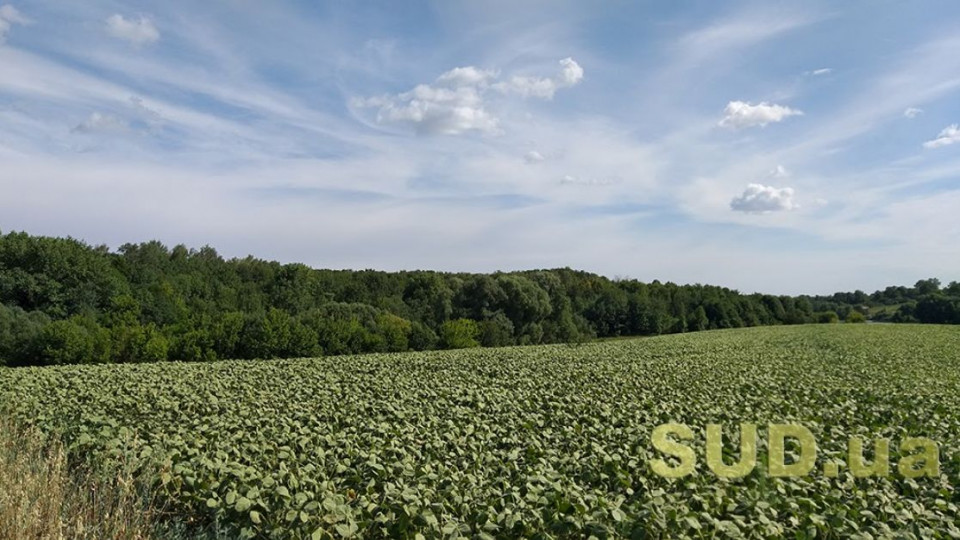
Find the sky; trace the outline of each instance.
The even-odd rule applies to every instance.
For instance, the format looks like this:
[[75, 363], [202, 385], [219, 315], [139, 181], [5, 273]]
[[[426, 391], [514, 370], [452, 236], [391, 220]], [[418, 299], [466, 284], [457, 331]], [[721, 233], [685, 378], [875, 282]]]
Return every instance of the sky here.
[[225, 257], [258, 257], [325, 268], [422, 269], [483, 272], [569, 267], [621, 278], [721, 285], [747, 292], [810, 294], [911, 284], [922, 278], [960, 279], [960, 3], [953, 1], [746, 2], [504, 1], [317, 2], [234, 0], [144, 2], [0, 0], [0, 231], [72, 237], [110, 246], [158, 239], [170, 245], [213, 246]]

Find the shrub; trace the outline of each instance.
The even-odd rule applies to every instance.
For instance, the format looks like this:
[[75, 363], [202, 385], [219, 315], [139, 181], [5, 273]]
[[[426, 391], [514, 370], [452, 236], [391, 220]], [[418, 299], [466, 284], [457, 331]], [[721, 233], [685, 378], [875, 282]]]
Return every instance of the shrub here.
[[814, 314], [815, 321], [822, 324], [839, 323], [839, 317], [837, 313], [833, 311], [822, 311]]
[[866, 318], [863, 314], [858, 311], [852, 310], [848, 315], [846, 319], [846, 323], [862, 323], [866, 322]]
[[454, 349], [478, 347], [480, 346], [478, 339], [480, 333], [479, 328], [476, 322], [470, 319], [457, 319], [444, 322], [440, 328], [440, 336], [441, 346], [446, 349]]

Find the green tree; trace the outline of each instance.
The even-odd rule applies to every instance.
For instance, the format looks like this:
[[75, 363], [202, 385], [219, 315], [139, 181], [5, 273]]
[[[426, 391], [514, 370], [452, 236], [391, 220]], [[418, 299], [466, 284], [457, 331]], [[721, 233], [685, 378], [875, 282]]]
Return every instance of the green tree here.
[[814, 320], [818, 323], [824, 324], [835, 323], [839, 323], [839, 317], [837, 313], [833, 311], [822, 311], [814, 314]]
[[39, 362], [45, 365], [86, 364], [108, 362], [110, 358], [110, 340], [108, 331], [100, 327], [93, 321], [87, 318], [77, 316], [72, 318], [53, 322], [44, 327], [38, 335], [33, 347]]
[[404, 289], [402, 297], [403, 301], [409, 308], [415, 319], [432, 328], [437, 328], [445, 321], [451, 317], [453, 309], [453, 292], [441, 276], [433, 273], [422, 273], [411, 276]]
[[492, 317], [487, 319], [479, 323], [479, 341], [482, 346], [487, 347], [491, 347], [504, 346], [513, 344], [514, 338], [514, 326], [510, 319], [502, 313], [497, 313]]
[[28, 313], [18, 307], [7, 307], [0, 303], [0, 365], [21, 366], [38, 364], [39, 360], [34, 354], [34, 347], [42, 330], [50, 323], [49, 317], [38, 311]]
[[703, 305], [699, 305], [693, 312], [692, 319], [688, 322], [688, 326], [695, 331], [701, 331], [709, 329], [710, 323]]
[[212, 336], [205, 329], [199, 328], [196, 329], [185, 326], [175, 329], [169, 349], [169, 357], [173, 360], [196, 362], [203, 361], [213, 361], [217, 359], [217, 356], [213, 346]]
[[411, 328], [408, 340], [410, 348], [417, 351], [430, 350], [434, 349], [437, 345], [439, 339], [435, 332], [424, 324], [418, 321], [411, 322]]
[[927, 295], [939, 292], [941, 284], [940, 280], [935, 278], [929, 278], [929, 279], [917, 281], [914, 287], [919, 295]]
[[447, 349], [456, 349], [477, 347], [481, 346], [478, 340], [480, 333], [477, 323], [470, 319], [461, 318], [444, 322], [441, 326], [440, 331], [440, 343], [442, 348]]
[[848, 315], [846, 319], [846, 323], [862, 323], [866, 322], [866, 318], [863, 314], [858, 311], [852, 310]]
[[409, 339], [412, 329], [410, 321], [389, 313], [381, 313], [378, 317], [377, 321], [380, 332], [383, 336], [385, 342], [386, 350], [390, 352], [401, 352], [409, 350]]

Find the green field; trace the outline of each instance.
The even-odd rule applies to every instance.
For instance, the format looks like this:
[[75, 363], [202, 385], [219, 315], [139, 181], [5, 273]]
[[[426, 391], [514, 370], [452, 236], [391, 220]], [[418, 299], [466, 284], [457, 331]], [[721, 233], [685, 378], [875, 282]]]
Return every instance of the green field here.
[[[587, 344], [335, 357], [296, 360], [137, 364], [0, 370], [0, 405], [18, 420], [63, 433], [74, 455], [97, 459], [136, 458], [156, 470], [156, 489], [189, 513], [218, 521], [239, 535], [278, 538], [378, 537], [425, 538], [736, 537], [887, 537], [959, 537], [960, 427], [960, 328], [911, 325], [822, 325], [729, 330]], [[733, 435], [742, 421], [761, 426], [760, 462], [764, 461], [767, 423], [800, 423], [812, 430], [818, 442], [817, 468], [808, 477], [772, 478], [761, 465], [744, 479], [718, 479], [705, 465], [704, 426], [717, 422]], [[648, 460], [664, 457], [651, 446], [652, 428], [669, 421], [687, 424], [696, 432], [697, 472], [679, 481], [653, 475]], [[823, 463], [846, 457], [847, 439], [854, 435], [891, 438], [891, 477], [854, 479], [843, 465], [837, 478], [824, 477]], [[910, 479], [897, 475], [898, 442], [909, 436], [926, 436], [939, 444], [940, 477]], [[736, 440], [727, 439], [728, 461], [737, 457]]]

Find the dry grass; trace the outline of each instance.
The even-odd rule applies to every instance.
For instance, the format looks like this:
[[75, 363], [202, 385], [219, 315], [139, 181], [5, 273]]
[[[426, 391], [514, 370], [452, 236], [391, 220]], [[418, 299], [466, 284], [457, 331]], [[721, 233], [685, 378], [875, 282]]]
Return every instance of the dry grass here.
[[132, 475], [124, 472], [109, 474], [82, 467], [70, 467], [63, 447], [58, 441], [43, 436], [34, 430], [18, 428], [0, 418], [0, 540], [37, 540], [82, 539], [101, 540], [153, 540], [180, 537], [162, 517], [143, 485], [135, 481]]

